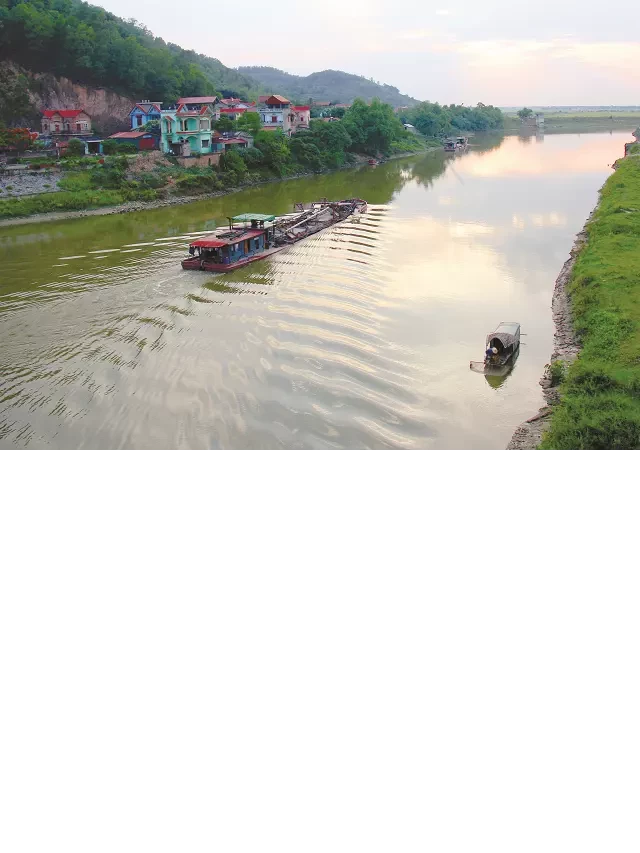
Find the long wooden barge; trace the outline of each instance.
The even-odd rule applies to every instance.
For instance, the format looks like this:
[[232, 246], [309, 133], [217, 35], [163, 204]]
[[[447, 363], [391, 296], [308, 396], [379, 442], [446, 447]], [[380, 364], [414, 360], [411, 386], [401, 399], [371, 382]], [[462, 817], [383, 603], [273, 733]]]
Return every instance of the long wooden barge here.
[[229, 218], [229, 227], [215, 231], [203, 238], [193, 241], [189, 247], [189, 256], [182, 261], [182, 268], [215, 272], [229, 272], [252, 262], [266, 258], [307, 237], [344, 220], [355, 213], [364, 213], [367, 209], [367, 201], [357, 198], [332, 202], [325, 199], [308, 205], [296, 204], [293, 213], [277, 217], [271, 214], [246, 213]]

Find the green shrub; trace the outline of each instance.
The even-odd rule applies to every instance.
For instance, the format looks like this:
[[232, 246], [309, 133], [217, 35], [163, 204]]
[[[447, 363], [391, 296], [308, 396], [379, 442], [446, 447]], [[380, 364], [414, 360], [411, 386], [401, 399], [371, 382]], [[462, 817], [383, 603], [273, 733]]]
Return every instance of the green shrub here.
[[566, 367], [563, 361], [555, 360], [549, 366], [549, 374], [552, 387], [558, 386], [563, 381], [566, 371]]
[[68, 157], [73, 158], [83, 157], [85, 154], [85, 144], [81, 140], [74, 138], [69, 140], [67, 147], [62, 156], [66, 158]]

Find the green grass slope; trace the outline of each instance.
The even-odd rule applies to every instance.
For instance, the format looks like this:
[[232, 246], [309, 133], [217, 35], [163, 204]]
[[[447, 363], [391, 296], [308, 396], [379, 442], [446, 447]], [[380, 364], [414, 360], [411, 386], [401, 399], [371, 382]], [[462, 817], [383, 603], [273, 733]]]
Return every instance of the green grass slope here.
[[622, 160], [601, 191], [600, 202], [588, 226], [588, 241], [576, 261], [569, 287], [575, 329], [583, 347], [581, 354], [569, 370], [561, 388], [561, 402], [553, 413], [550, 428], [540, 445], [546, 449], [640, 449], [640, 156]]

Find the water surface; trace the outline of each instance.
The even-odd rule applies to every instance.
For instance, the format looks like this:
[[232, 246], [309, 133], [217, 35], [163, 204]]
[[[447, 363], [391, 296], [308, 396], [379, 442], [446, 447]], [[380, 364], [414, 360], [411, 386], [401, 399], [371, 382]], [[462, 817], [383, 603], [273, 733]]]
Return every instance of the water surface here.
[[[538, 380], [552, 349], [551, 293], [556, 276], [629, 134], [595, 134], [477, 139], [469, 152], [452, 158], [440, 153], [394, 161], [382, 166], [275, 184], [189, 205], [130, 214], [10, 227], [0, 230], [0, 448], [503, 448], [515, 427], [543, 402]], [[369, 211], [263, 261], [222, 277], [180, 269], [190, 239], [225, 222], [225, 217], [251, 209], [283, 214], [297, 201], [360, 196], [370, 201]], [[469, 360], [482, 358], [485, 334], [503, 320], [518, 320], [526, 337], [514, 371], [502, 382], [469, 371]]]

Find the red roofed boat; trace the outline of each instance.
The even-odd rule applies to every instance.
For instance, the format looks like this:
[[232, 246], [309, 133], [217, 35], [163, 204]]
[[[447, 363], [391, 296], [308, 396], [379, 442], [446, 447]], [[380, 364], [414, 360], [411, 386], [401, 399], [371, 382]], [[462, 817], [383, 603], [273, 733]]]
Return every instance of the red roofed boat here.
[[195, 269], [213, 272], [229, 272], [254, 261], [261, 260], [356, 213], [365, 213], [368, 205], [363, 199], [348, 199], [336, 202], [320, 201], [307, 206], [297, 204], [294, 213], [277, 217], [273, 215], [250, 213], [241, 214], [229, 219], [229, 227], [215, 231], [206, 237], [193, 241], [189, 247], [189, 256], [182, 261], [183, 269]]

